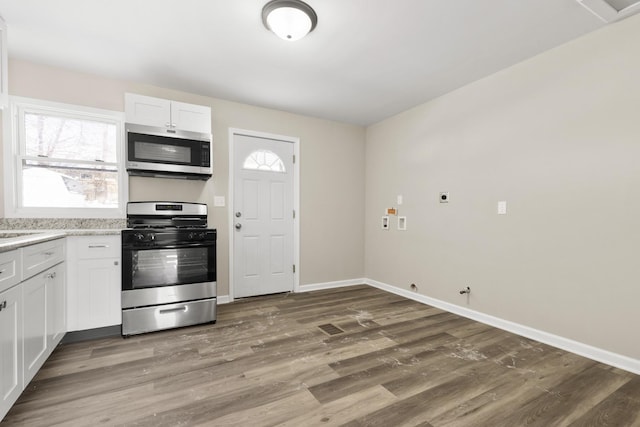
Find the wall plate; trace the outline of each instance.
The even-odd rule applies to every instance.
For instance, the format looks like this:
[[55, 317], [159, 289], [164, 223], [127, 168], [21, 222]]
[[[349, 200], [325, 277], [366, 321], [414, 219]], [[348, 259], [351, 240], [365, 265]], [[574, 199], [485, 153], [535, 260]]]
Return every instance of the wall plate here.
[[387, 230], [389, 229], [389, 216], [382, 216], [382, 220], [381, 223], [382, 229]]
[[406, 216], [399, 216], [398, 218], [397, 229], [402, 231], [406, 230]]

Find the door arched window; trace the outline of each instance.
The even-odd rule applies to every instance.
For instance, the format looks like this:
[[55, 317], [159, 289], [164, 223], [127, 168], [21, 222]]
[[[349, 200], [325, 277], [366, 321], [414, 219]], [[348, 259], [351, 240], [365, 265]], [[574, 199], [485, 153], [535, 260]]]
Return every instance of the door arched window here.
[[256, 150], [249, 154], [245, 159], [243, 163], [243, 169], [248, 170], [268, 171], [282, 173], [286, 172], [284, 164], [278, 155], [268, 150]]

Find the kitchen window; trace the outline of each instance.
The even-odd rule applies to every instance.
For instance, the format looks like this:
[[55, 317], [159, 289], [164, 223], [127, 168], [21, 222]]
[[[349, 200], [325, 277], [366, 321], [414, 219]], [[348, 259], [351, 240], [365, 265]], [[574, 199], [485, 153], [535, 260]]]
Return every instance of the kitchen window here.
[[24, 98], [12, 97], [10, 101], [10, 113], [4, 117], [5, 137], [4, 151], [5, 177], [5, 217], [123, 218], [126, 201], [127, 177], [122, 164], [123, 142], [123, 113]]

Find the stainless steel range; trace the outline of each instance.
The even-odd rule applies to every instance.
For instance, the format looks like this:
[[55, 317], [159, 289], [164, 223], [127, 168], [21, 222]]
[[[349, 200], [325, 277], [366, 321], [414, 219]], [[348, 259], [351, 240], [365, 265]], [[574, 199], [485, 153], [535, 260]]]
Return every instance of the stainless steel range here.
[[122, 335], [125, 336], [166, 329], [216, 321], [216, 229], [207, 229], [207, 208], [205, 204], [174, 202], [130, 202], [127, 206], [127, 229], [122, 231]]

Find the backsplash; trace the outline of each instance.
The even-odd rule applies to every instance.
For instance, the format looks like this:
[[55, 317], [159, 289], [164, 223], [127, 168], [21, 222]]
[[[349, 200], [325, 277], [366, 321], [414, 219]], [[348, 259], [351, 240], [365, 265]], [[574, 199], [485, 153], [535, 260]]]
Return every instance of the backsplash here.
[[107, 229], [122, 229], [126, 228], [126, 219], [97, 219], [75, 218], [0, 218], [0, 229], [5, 230], [71, 230], [92, 229], [96, 230]]

